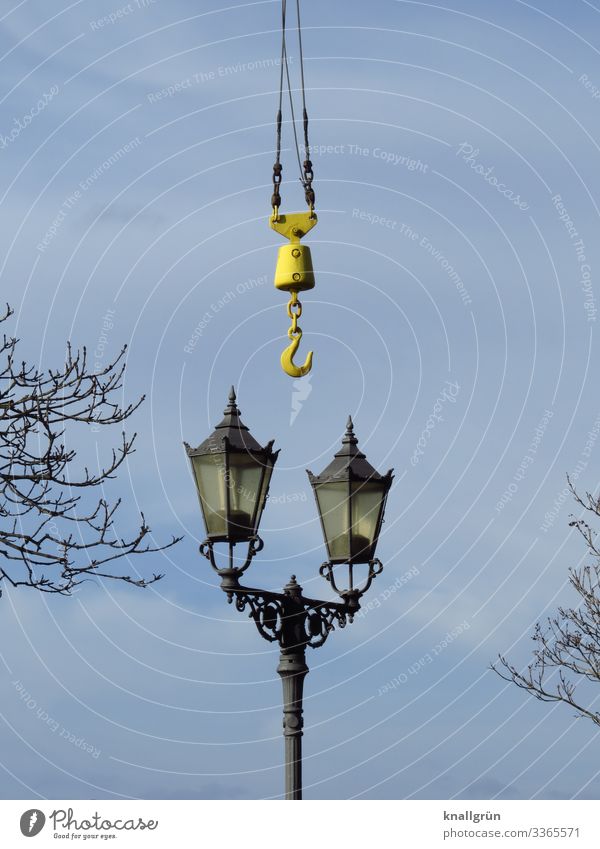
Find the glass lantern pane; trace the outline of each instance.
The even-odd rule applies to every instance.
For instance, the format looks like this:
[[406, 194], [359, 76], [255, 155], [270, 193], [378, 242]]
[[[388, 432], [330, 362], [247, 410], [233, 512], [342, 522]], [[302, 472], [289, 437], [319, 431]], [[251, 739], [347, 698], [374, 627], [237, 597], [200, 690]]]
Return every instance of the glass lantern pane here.
[[226, 535], [227, 530], [226, 515], [227, 508], [225, 462], [225, 454], [220, 452], [209, 455], [192, 457], [192, 465], [199, 497], [207, 532], [210, 536], [217, 535]]
[[322, 519], [330, 560], [344, 560], [349, 558], [350, 554], [349, 523], [349, 507], [348, 503], [349, 487], [348, 482], [333, 482], [316, 486], [315, 490], [318, 501], [318, 508]]
[[351, 510], [352, 526], [352, 556], [365, 561], [371, 558], [371, 550], [374, 544], [384, 491], [383, 487], [376, 483], [361, 483], [357, 482], [352, 484], [352, 506]]
[[265, 501], [269, 489], [271, 477], [273, 470], [273, 462], [269, 459], [267, 459], [264, 464], [264, 476], [258, 506], [258, 510], [255, 522], [255, 528], [258, 528], [263, 510], [265, 505]]
[[260, 489], [263, 467], [261, 462], [248, 453], [232, 453], [229, 458], [230, 466], [228, 482], [230, 502], [229, 533], [231, 537], [239, 536], [243, 538], [252, 535], [254, 512], [261, 495]]

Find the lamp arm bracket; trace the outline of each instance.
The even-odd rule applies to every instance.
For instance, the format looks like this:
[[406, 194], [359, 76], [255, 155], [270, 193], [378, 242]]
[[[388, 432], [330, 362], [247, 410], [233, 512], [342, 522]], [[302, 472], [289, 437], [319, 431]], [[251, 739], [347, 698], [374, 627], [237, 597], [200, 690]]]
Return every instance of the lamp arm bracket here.
[[248, 548], [246, 558], [242, 566], [233, 566], [233, 545], [230, 543], [229, 562], [229, 566], [224, 568], [218, 565], [216, 561], [213, 541], [209, 539], [204, 540], [200, 545], [199, 550], [201, 555], [207, 559], [215, 572], [221, 577], [233, 574], [239, 576], [243, 574], [249, 567], [255, 555], [261, 551], [264, 546], [263, 540], [258, 535], [248, 540]]
[[340, 590], [336, 584], [335, 577], [334, 564], [329, 561], [322, 564], [319, 571], [321, 576], [325, 578], [332, 588], [344, 601], [346, 608], [353, 612], [359, 609], [359, 600], [370, 588], [373, 581], [383, 570], [383, 563], [377, 558], [372, 560], [368, 564], [369, 568], [366, 580], [363, 586], [359, 588], [353, 588], [346, 590]]
[[366, 582], [364, 586], [360, 591], [361, 596], [365, 594], [369, 590], [371, 585], [373, 581], [378, 575], [382, 573], [384, 567], [381, 561], [377, 558], [369, 562], [369, 570]]
[[235, 598], [235, 608], [240, 612], [248, 611], [249, 618], [253, 620], [260, 635], [269, 642], [277, 642], [281, 649], [291, 650], [295, 648], [308, 646], [316, 648], [324, 644], [331, 631], [337, 627], [341, 629], [352, 619], [346, 603], [332, 602], [307, 598], [300, 594], [292, 596], [284, 592], [282, 593], [242, 586], [237, 582], [237, 586], [223, 587], [231, 603]]

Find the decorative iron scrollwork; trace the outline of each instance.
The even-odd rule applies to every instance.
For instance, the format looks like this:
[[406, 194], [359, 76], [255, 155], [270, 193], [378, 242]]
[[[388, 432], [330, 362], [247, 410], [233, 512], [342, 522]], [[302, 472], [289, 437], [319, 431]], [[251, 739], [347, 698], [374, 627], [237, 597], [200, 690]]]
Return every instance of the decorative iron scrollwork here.
[[248, 611], [248, 616], [252, 618], [261, 636], [269, 642], [278, 642], [282, 648], [290, 649], [309, 646], [315, 648], [323, 645], [330, 633], [335, 627], [344, 628], [349, 620], [344, 606], [340, 604], [306, 599], [301, 595], [292, 599], [285, 593], [273, 593], [240, 586], [237, 590], [231, 591], [231, 596], [235, 598], [235, 607], [240, 612]]
[[332, 602], [307, 598], [302, 594], [302, 589], [294, 575], [281, 593], [242, 586], [238, 580], [249, 567], [253, 558], [264, 546], [260, 537], [256, 536], [249, 540], [246, 558], [242, 566], [235, 565], [233, 553], [234, 544], [230, 543], [227, 566], [218, 566], [215, 557], [214, 541], [207, 539], [200, 546], [200, 552], [210, 563], [221, 579], [221, 587], [226, 594], [229, 603], [235, 602], [236, 611], [247, 612], [262, 637], [269, 642], [277, 642], [283, 650], [309, 647], [316, 648], [324, 644], [330, 633], [337, 628], [344, 629], [360, 606], [359, 600], [369, 588], [374, 578], [381, 573], [383, 566], [379, 560], [371, 560], [365, 584], [359, 588], [353, 588], [351, 571], [349, 589], [339, 589], [336, 584], [333, 564], [327, 562], [321, 566], [320, 573], [330, 584], [335, 593], [341, 598], [341, 602]]
[[307, 641], [306, 644], [312, 648], [316, 648], [324, 644], [331, 631], [335, 629], [336, 625], [341, 629], [345, 628], [348, 621], [348, 616], [342, 606], [337, 604], [324, 602], [319, 602], [317, 607], [307, 607], [306, 628]]
[[262, 595], [260, 591], [248, 590], [243, 590], [235, 593], [235, 605], [238, 612], [243, 612], [249, 607], [249, 615], [254, 621], [261, 636], [269, 642], [281, 642], [282, 620], [284, 615], [283, 602], [276, 594], [267, 593]]

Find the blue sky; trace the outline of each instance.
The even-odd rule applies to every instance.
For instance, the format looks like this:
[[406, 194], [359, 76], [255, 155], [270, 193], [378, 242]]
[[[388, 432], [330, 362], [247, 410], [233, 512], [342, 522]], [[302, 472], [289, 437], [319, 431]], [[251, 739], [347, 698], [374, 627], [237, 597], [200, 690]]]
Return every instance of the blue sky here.
[[[71, 600], [8, 590], [0, 602], [1, 792], [5, 798], [270, 798], [282, 793], [281, 712], [276, 652], [226, 602], [198, 549], [203, 530], [181, 440], [199, 443], [219, 420], [230, 383], [235, 383], [244, 420], [261, 443], [273, 437], [281, 451], [263, 521], [264, 548], [251, 569], [252, 583], [279, 589], [294, 571], [311, 596], [328, 593], [317, 571], [326, 553], [304, 469], [320, 472], [337, 448], [349, 412], [367, 457], [380, 471], [397, 470], [378, 551], [386, 567], [370, 592], [380, 602], [311, 657], [306, 685], [305, 790], [306, 798], [597, 798], [599, 784], [596, 730], [564, 708], [538, 704], [488, 671], [498, 652], [525, 664], [534, 623], [571, 600], [566, 571], [586, 554], [567, 522], [574, 506], [563, 495], [566, 474], [577, 470], [580, 489], [596, 489], [598, 400], [595, 377], [599, 201], [600, 9], [590, 2], [395, 2], [304, 4], [306, 72], [319, 226], [309, 235], [318, 286], [304, 297], [302, 349], [315, 351], [311, 378], [294, 383], [278, 367], [287, 327], [284, 296], [271, 286], [279, 241], [268, 225], [279, 49], [278, 3], [78, 2], [23, 0], [0, 17], [2, 88], [0, 103], [0, 270], [3, 298], [11, 302], [23, 354], [48, 367], [61, 359], [67, 337], [107, 358], [129, 343], [125, 397], [148, 396], [131, 424], [139, 433], [137, 451], [107, 493], [124, 497], [123, 533], [143, 507], [158, 542], [183, 533], [182, 544], [137, 566], [166, 572], [166, 579], [144, 592], [112, 583], [83, 585]], [[303, 201], [285, 124], [283, 210], [301, 209]], [[87, 457], [107, 450], [107, 440], [87, 433], [72, 436]], [[45, 106], [25, 127], [23, 119], [46, 94]], [[291, 71], [297, 81], [298, 53], [290, 38]], [[441, 396], [441, 419], [426, 425]], [[106, 314], [113, 325], [99, 349]]]

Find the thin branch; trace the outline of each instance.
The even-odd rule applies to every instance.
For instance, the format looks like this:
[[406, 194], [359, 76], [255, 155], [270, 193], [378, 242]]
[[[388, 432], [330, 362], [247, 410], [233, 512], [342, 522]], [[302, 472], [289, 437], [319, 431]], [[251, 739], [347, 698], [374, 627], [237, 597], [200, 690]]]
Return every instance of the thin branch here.
[[[120, 444], [110, 452], [108, 460], [95, 471], [85, 464], [77, 474], [78, 451], [65, 445], [67, 430], [80, 425], [108, 426], [123, 424], [138, 408], [145, 398], [124, 406], [115, 401], [116, 393], [122, 389], [127, 347], [122, 348], [115, 359], [98, 371], [90, 371], [86, 348], [75, 351], [67, 342], [64, 363], [60, 368], [43, 371], [16, 359], [17, 338], [4, 335], [0, 341], [0, 410], [0, 555], [4, 560], [0, 579], [15, 587], [26, 586], [44, 592], [69, 594], [75, 586], [90, 576], [114, 579], [140, 587], [148, 586], [163, 577], [155, 573], [150, 579], [109, 572], [109, 563], [131, 556], [161, 551], [177, 543], [181, 538], [173, 538], [163, 546], [150, 543], [150, 530], [142, 513], [138, 529], [128, 538], [117, 537], [114, 524], [120, 500], [112, 504], [102, 498], [85, 511], [80, 498], [115, 477], [121, 466], [134, 451], [135, 435], [128, 437], [122, 430]], [[8, 305], [0, 318], [0, 325], [13, 315]]]

